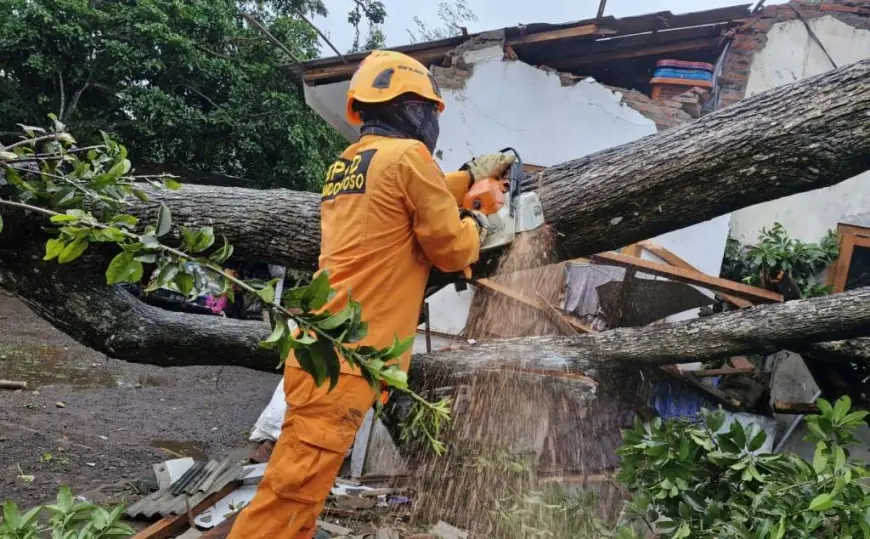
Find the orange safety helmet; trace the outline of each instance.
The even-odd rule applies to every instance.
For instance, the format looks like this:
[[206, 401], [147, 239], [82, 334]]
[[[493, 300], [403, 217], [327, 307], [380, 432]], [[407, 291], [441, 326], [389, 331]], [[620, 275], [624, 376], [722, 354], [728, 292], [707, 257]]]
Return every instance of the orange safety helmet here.
[[437, 82], [425, 66], [414, 58], [399, 52], [376, 50], [363, 60], [351, 79], [347, 93], [346, 116], [351, 125], [360, 125], [362, 121], [359, 112], [354, 110], [353, 103], [357, 101], [364, 103], [382, 103], [390, 101], [404, 94], [413, 93], [438, 104], [439, 113], [445, 108]]

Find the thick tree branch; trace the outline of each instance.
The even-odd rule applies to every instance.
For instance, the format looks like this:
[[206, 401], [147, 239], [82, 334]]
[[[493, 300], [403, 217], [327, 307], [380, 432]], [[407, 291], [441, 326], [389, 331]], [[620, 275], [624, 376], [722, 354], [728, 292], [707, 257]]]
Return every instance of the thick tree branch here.
[[485, 342], [477, 345], [426, 356], [417, 356], [412, 364], [412, 374], [418, 376], [447, 364], [458, 374], [481, 368], [521, 367], [527, 369], [579, 372], [631, 365], [648, 366], [708, 361], [738, 355], [775, 352], [779, 350], [805, 347], [808, 343], [866, 336], [870, 330], [870, 287], [844, 293], [805, 300], [759, 306], [681, 322], [635, 328], [620, 328], [602, 332], [569, 337], [533, 337]]
[[[865, 171], [870, 163], [870, 127], [866, 118], [870, 111], [870, 59], [760, 94], [685, 125], [541, 171], [542, 201], [546, 222], [556, 228], [556, 247], [559, 259], [575, 258], [617, 248], [704, 221], [741, 208], [793, 194], [833, 185]], [[203, 187], [189, 187], [181, 192], [159, 195], [188, 219], [202, 221], [206, 214], [221, 231], [233, 235], [235, 245], [251, 256], [281, 262], [290, 267], [310, 268], [316, 265], [319, 248], [319, 201], [316, 195], [273, 190], [266, 193]], [[478, 276], [490, 272], [499, 253], [489, 253], [476, 270]], [[241, 226], [245, 233], [237, 235], [232, 229]], [[213, 199], [219, 202], [213, 206], [204, 203]]]
[[[547, 222], [556, 229], [556, 249], [561, 260], [617, 248], [748, 206], [790, 194], [833, 185], [864, 171], [870, 159], [870, 85], [870, 61], [865, 61], [761, 94], [682, 127], [542, 171], [542, 199]], [[254, 368], [271, 368], [271, 362], [257, 346], [252, 325], [228, 320], [166, 313], [141, 305], [121, 293], [101, 286], [105, 259], [86, 259], [64, 267], [41, 263], [41, 243], [34, 240], [0, 253], [0, 285], [25, 299], [38, 312], [78, 340], [123, 359], [161, 364], [168, 362], [244, 364]], [[566, 361], [581, 370], [587, 361], [597, 360], [596, 365], [630, 362], [669, 363], [796, 346], [805, 342], [846, 339], [866, 335], [869, 318], [865, 291], [837, 296], [761, 307], [676, 325], [612, 331], [573, 339], [534, 339], [492, 344], [417, 362], [418, 370], [437, 363], [500, 362], [504, 356], [546, 368]], [[168, 202], [177, 223], [194, 226], [211, 225], [235, 245], [239, 254], [302, 269], [315, 269], [319, 250], [319, 196], [283, 190], [259, 191], [235, 188], [188, 186], [180, 192], [161, 192], [154, 198]], [[154, 218], [154, 202], [138, 209]], [[476, 273], [483, 274], [491, 255]]]

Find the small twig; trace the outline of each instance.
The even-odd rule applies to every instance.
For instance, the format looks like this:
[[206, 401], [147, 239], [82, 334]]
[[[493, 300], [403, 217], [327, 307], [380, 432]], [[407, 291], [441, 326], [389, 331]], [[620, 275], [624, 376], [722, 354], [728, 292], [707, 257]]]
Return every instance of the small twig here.
[[265, 26], [253, 16], [243, 11], [240, 11], [241, 16], [257, 27], [271, 42], [280, 48], [283, 52], [289, 56], [298, 64], [302, 65], [301, 60], [295, 55], [287, 47], [271, 34]]
[[59, 139], [69, 137], [69, 134], [65, 133], [60, 133], [56, 134], [45, 135], [33, 138], [29, 138], [9, 145], [4, 148], [6, 151], [31, 143], [35, 146], [36, 144], [41, 142], [59, 140]]
[[62, 121], [64, 115], [65, 105], [65, 92], [63, 78], [62, 74], [59, 70], [57, 74], [58, 75], [60, 98], [59, 117]]
[[0, 205], [3, 205], [20, 209], [37, 212], [49, 216], [54, 216], [59, 214], [53, 211], [42, 208], [37, 206], [33, 206], [28, 204], [16, 202], [0, 198]]
[[14, 160], [13, 163], [53, 160], [61, 157], [66, 154], [82, 153], [94, 149], [101, 149], [106, 147], [103, 145], [93, 145], [95, 146], [90, 146], [66, 150], [62, 153], [53, 153], [37, 154], [33, 156], [25, 157], [21, 157]]
[[192, 91], [205, 100], [215, 108], [219, 108], [219, 105], [215, 103], [212, 99], [194, 87], [190, 85], [186, 84], [179, 85]]
[[336, 48], [322, 31], [307, 18], [301, 10], [296, 9], [297, 14], [301, 17], [303, 21], [313, 28], [317, 33], [324, 41], [336, 54], [345, 64], [349, 64], [349, 62], [341, 52]]
[[77, 108], [77, 105], [81, 96], [91, 85], [90, 80], [87, 81], [74, 95], [69, 107], [65, 115], [60, 116], [60, 120], [63, 121], [67, 118], [72, 115], [73, 111]]

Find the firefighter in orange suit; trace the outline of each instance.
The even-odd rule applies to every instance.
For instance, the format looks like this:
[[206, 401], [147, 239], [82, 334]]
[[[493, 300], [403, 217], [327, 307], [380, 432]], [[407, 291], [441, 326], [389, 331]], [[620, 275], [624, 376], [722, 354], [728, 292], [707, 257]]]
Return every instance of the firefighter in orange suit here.
[[[460, 217], [458, 207], [475, 178], [500, 177], [514, 159], [512, 155], [499, 153], [482, 156], [468, 163], [458, 172], [444, 175], [432, 157], [439, 131], [439, 115], [445, 108], [435, 80], [422, 64], [403, 54], [376, 50], [365, 59], [351, 80], [347, 98], [347, 118], [352, 124], [361, 125], [361, 140], [347, 148], [328, 170], [322, 192], [320, 268], [327, 270], [336, 295], [324, 308], [335, 313], [346, 304], [349, 290], [362, 306], [364, 320], [368, 321], [368, 336], [358, 344], [382, 348], [392, 344], [394, 337], [404, 338], [415, 334], [427, 279], [432, 265], [445, 272], [461, 272], [477, 260], [487, 224], [485, 216], [470, 214]], [[282, 430], [255, 498], [240, 513], [229, 539], [307, 539], [314, 536], [318, 517], [356, 433], [378, 393], [355, 369], [343, 363], [337, 386], [329, 393], [328, 384], [318, 387], [291, 354], [283, 377], [287, 408]], [[400, 358], [400, 366], [407, 371], [411, 352]]]

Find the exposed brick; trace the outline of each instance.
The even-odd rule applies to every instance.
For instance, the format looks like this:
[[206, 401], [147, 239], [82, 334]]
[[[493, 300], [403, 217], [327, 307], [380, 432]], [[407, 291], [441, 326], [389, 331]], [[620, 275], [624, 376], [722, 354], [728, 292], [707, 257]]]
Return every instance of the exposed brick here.
[[258, 463], [264, 463], [268, 461], [274, 448], [274, 443], [270, 441], [266, 441], [261, 443], [252, 454], [250, 458], [253, 462]]
[[665, 100], [661, 102], [665, 107], [677, 109], [681, 109], [682, 107], [682, 103], [676, 101], [670, 100]]
[[818, 6], [821, 11], [831, 11], [846, 12], [857, 13], [861, 12], [861, 8], [854, 6], [839, 5], [830, 3], [823, 3]]
[[756, 22], [751, 25], [751, 29], [757, 32], [767, 32], [771, 27], [774, 21], [760, 21]]

